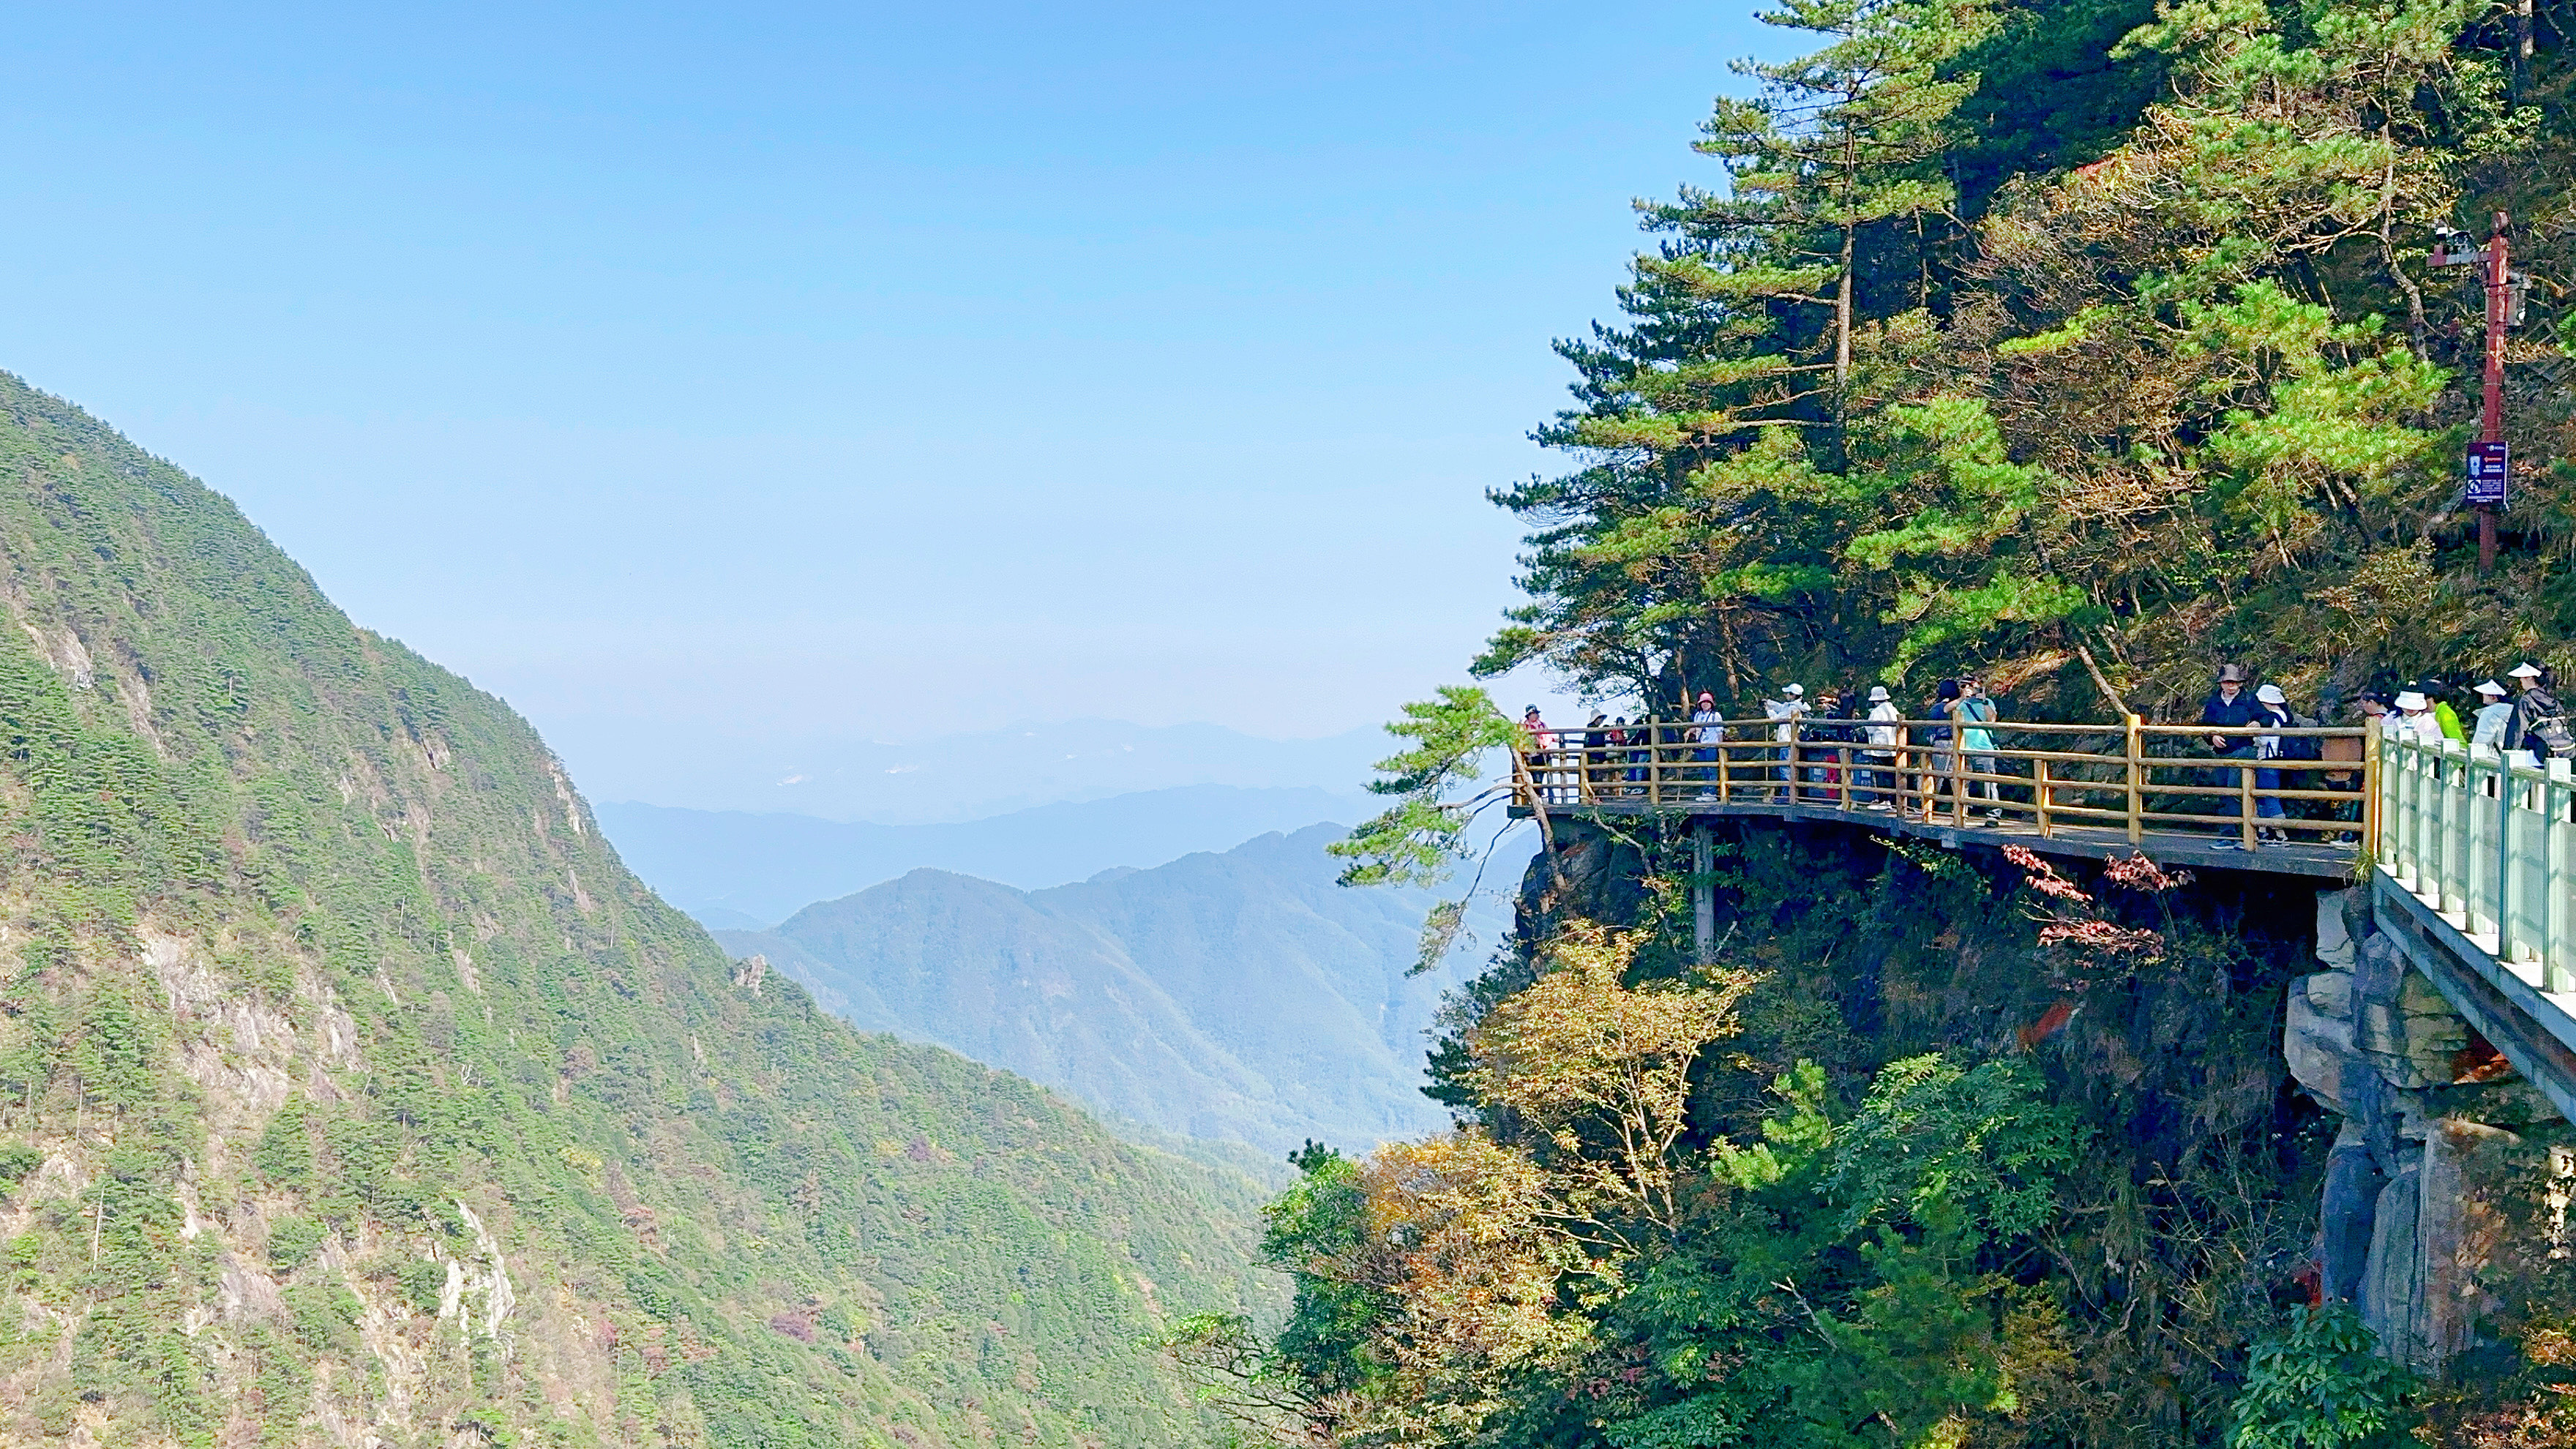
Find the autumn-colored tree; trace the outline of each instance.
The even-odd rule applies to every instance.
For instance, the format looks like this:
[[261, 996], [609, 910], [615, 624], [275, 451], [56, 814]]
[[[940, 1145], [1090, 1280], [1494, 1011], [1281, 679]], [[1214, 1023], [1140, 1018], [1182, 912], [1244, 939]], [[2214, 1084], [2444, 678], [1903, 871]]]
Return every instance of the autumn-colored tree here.
[[1690, 1130], [1688, 1111], [1692, 1069], [1706, 1049], [1736, 1032], [1736, 1005], [1753, 983], [1740, 973], [1628, 984], [1640, 940], [1589, 921], [1576, 921], [1548, 946], [1535, 984], [1501, 1002], [1467, 1037], [1474, 1064], [1465, 1080], [1483, 1103], [1511, 1114], [1516, 1128], [1543, 1142], [1561, 1207], [1589, 1224], [1594, 1246], [1633, 1251], [1630, 1223], [1669, 1236], [1680, 1224], [1681, 1143]]

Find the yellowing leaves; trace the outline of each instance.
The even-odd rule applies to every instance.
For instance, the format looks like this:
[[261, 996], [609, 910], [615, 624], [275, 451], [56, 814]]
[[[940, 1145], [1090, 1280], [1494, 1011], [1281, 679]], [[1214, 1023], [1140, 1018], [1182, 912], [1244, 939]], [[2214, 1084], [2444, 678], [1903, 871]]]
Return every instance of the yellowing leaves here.
[[1676, 1148], [1686, 1130], [1691, 1066], [1704, 1049], [1737, 1031], [1736, 1006], [1753, 981], [1739, 973], [1685, 982], [1624, 983], [1639, 944], [1633, 936], [1588, 921], [1575, 923], [1551, 945], [1536, 983], [1500, 1003], [1467, 1039], [1476, 1062], [1467, 1079], [1481, 1099], [1509, 1108], [1554, 1145], [1553, 1166], [1568, 1203], [1624, 1211], [1669, 1230], [1676, 1221]]

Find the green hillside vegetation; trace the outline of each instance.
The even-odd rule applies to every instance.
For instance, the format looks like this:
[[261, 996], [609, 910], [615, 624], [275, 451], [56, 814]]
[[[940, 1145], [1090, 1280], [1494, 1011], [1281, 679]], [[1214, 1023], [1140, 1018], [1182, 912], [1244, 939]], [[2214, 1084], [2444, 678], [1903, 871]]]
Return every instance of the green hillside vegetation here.
[[[1252, 1144], [1273, 1160], [1310, 1137], [1357, 1150], [1440, 1126], [1443, 1112], [1422, 1095], [1424, 1034], [1458, 965], [1415, 976], [1424, 894], [1340, 891], [1326, 846], [1345, 832], [1326, 824], [1143, 870], [1114, 870], [1077, 884], [1031, 892], [927, 869], [835, 901], [810, 906], [768, 933], [719, 932], [735, 955], [757, 954], [808, 983], [824, 1005], [862, 1027], [933, 1042], [1031, 1077], [1105, 1111], [1167, 1133]], [[1479, 920], [1487, 944], [1501, 923]]]
[[[2426, 673], [2471, 680], [2527, 657], [2576, 666], [2569, 443], [2576, 185], [2564, 8], [2404, 0], [1789, 0], [1760, 18], [1804, 33], [1808, 56], [1746, 67], [1758, 94], [1720, 100], [1698, 143], [1714, 178], [1641, 210], [1654, 247], [1634, 260], [1619, 323], [1565, 344], [1576, 402], [1538, 432], [1568, 467], [1494, 495], [1529, 524], [1521, 607], [1472, 669], [1485, 676], [1536, 662], [1625, 713], [1713, 689], [1738, 721], [1785, 683], [1888, 684], [1918, 700], [1940, 676], [1982, 671], [2025, 716], [2189, 715], [2221, 660], [2243, 661], [2300, 704]], [[2548, 1191], [2565, 1191], [2565, 1123], [2484, 1087], [2441, 1087], [2430, 1110], [2514, 1126], [2531, 1190], [2498, 1191], [2477, 1285], [2495, 1298], [2479, 1346], [2430, 1384], [2384, 1359], [2350, 1308], [2308, 1305], [2330, 1120], [2289, 1090], [2280, 1055], [2284, 985], [2307, 961], [2315, 893], [2233, 874], [2186, 884], [2139, 860], [2065, 875], [2031, 855], [1943, 849], [1809, 824], [1731, 823], [1699, 880], [1678, 826], [1558, 823], [1562, 855], [1530, 875], [1517, 952], [1464, 991], [1433, 1068], [1459, 1128], [1355, 1159], [1318, 1151], [1270, 1212], [1266, 1256], [1298, 1278], [1295, 1312], [1275, 1337], [1216, 1312], [1178, 1339], [1210, 1390], [1287, 1443], [1661, 1449], [2194, 1445], [2249, 1449], [2532, 1448], [2576, 1442], [2567, 1389], [2576, 1295]], [[1438, 879], [1515, 730], [1482, 689], [1458, 685], [1410, 708], [1378, 787], [1394, 804], [1345, 845], [1354, 883]], [[2532, 309], [2511, 340], [2510, 436], [2520, 468], [2498, 568], [2481, 576], [2459, 477], [2486, 331], [2480, 290], [2426, 257], [2440, 225], [2481, 240], [2507, 210]], [[1688, 885], [1717, 895], [1717, 960], [1695, 964]]]
[[853, 1032], [780, 977], [741, 967], [626, 873], [543, 742], [502, 703], [345, 618], [227, 502], [68, 405], [0, 376], [0, 839], [0, 1243], [9, 1271], [0, 1341], [0, 1440], [151, 1444], [1160, 1445], [1204, 1442], [1202, 1416], [1140, 1344], [1170, 1303], [1215, 1298], [1254, 1310], [1243, 1182], [1123, 1145], [1043, 1089], [937, 1051]]

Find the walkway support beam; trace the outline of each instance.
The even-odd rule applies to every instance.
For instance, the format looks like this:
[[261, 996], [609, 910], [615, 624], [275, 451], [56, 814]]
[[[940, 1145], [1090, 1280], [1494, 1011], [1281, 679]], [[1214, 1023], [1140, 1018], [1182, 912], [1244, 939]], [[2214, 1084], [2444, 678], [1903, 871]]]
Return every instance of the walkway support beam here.
[[1695, 963], [1703, 967], [1714, 965], [1715, 909], [1713, 879], [1713, 846], [1710, 827], [1703, 821], [1695, 824], [1692, 831], [1693, 876], [1692, 881]]

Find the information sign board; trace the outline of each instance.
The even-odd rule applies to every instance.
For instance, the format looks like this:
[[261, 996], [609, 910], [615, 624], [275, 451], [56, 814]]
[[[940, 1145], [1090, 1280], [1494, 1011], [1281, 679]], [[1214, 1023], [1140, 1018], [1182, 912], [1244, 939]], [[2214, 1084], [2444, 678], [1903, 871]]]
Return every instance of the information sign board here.
[[2466, 485], [2464, 501], [2470, 505], [2505, 506], [2508, 500], [2510, 469], [2509, 449], [2507, 443], [2481, 441], [2469, 445], [2466, 461]]

